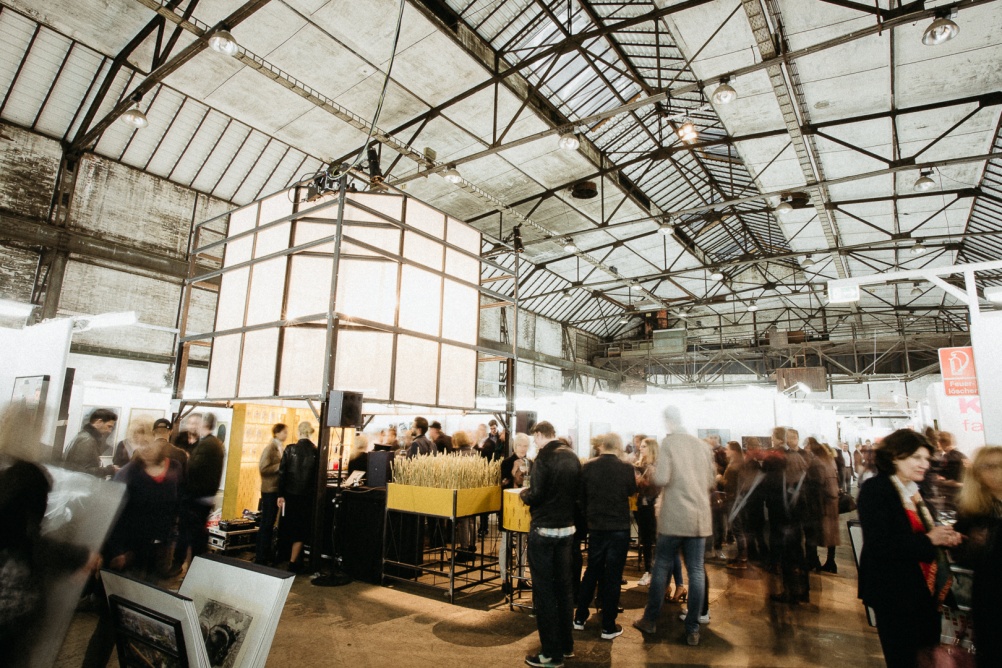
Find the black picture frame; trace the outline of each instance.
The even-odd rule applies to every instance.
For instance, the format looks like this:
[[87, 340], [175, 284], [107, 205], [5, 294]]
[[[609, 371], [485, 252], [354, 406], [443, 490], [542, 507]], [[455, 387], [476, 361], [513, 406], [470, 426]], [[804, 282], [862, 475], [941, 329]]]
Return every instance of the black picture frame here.
[[162, 668], [189, 668], [184, 635], [181, 621], [167, 616], [116, 595], [109, 597], [109, 605], [115, 630], [119, 664], [121, 668], [147, 668], [152, 665]]

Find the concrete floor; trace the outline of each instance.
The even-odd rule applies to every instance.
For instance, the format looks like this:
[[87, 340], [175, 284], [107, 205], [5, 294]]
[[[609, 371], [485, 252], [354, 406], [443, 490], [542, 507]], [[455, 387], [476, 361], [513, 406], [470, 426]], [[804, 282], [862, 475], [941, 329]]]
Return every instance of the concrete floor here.
[[[678, 618], [679, 606], [666, 603], [656, 636], [647, 642], [630, 623], [639, 616], [646, 601], [647, 589], [636, 586], [639, 575], [632, 552], [621, 604], [627, 610], [619, 617], [626, 633], [613, 641], [600, 640], [598, 616], [593, 615], [584, 632], [575, 632], [575, 657], [565, 665], [660, 666], [730, 666], [765, 667], [824, 666], [861, 668], [884, 665], [876, 632], [867, 625], [863, 609], [856, 597], [856, 573], [848, 541], [838, 551], [839, 575], [812, 575], [811, 604], [795, 608], [767, 603], [768, 576], [754, 568], [736, 575], [718, 562], [709, 562], [711, 623], [702, 627], [699, 647], [687, 647], [683, 640], [683, 624]], [[443, 667], [481, 665], [523, 665], [524, 656], [539, 650], [534, 618], [525, 611], [510, 611], [499, 589], [472, 594], [451, 605], [439, 594], [407, 584], [384, 588], [357, 582], [338, 588], [312, 587], [307, 576], [298, 576], [290, 594], [266, 665], [275, 667], [344, 665], [361, 668]], [[56, 665], [76, 668], [97, 617], [92, 613], [77, 613]]]

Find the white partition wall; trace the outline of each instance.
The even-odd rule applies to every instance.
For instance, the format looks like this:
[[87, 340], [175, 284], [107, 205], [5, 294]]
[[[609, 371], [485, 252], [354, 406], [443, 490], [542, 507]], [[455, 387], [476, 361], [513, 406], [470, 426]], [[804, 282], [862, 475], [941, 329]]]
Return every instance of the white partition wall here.
[[[479, 311], [481, 233], [411, 197], [395, 194], [347, 193], [342, 208], [335, 194], [311, 202], [297, 201], [301, 191], [295, 187], [231, 212], [224, 235], [202, 244], [196, 230], [193, 257], [216, 260], [220, 269], [194, 277], [188, 283], [204, 285], [218, 276], [218, 303], [213, 331], [183, 331], [183, 343], [199, 345], [211, 342], [207, 400], [286, 398], [323, 398], [327, 354], [334, 360], [330, 389], [361, 391], [367, 400], [470, 409], [475, 405]], [[338, 213], [342, 214], [340, 241], [338, 237]]]

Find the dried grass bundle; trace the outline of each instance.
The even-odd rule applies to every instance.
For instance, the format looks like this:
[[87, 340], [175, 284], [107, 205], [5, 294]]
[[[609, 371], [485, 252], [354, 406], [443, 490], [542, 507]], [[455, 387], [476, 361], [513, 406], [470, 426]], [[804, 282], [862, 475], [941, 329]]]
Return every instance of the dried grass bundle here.
[[500, 484], [500, 460], [491, 461], [482, 457], [474, 457], [455, 454], [431, 454], [405, 459], [395, 459], [392, 468], [394, 482], [406, 485], [447, 489], [466, 489], [493, 486]]

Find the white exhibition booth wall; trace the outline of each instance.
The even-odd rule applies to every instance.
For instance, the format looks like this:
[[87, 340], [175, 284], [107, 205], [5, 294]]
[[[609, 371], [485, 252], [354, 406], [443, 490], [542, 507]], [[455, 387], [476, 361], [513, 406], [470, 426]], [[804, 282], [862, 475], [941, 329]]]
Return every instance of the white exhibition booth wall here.
[[0, 358], [0, 406], [5, 406], [11, 402], [16, 379], [31, 377], [48, 376], [48, 383], [44, 403], [44, 419], [41, 425], [41, 443], [51, 448], [55, 438], [59, 406], [62, 394], [67, 360], [73, 329], [73, 319], [59, 319], [20, 329], [0, 329], [0, 350], [4, 351]]
[[927, 394], [931, 418], [935, 419], [939, 429], [953, 434], [958, 448], [970, 458], [976, 449], [985, 445], [985, 435], [981, 400], [981, 396], [946, 396], [943, 381], [928, 386]]

